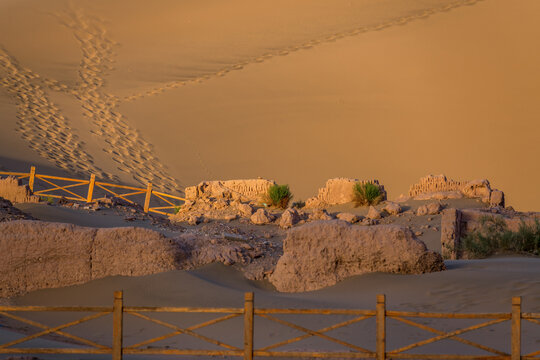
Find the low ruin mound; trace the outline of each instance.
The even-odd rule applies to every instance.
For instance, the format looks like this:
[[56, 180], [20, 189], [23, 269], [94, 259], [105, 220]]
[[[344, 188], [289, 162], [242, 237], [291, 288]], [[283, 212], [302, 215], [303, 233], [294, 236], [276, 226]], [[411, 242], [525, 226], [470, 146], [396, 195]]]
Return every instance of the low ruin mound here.
[[40, 197], [32, 194], [29, 187], [26, 185], [21, 185], [21, 180], [12, 176], [5, 178], [0, 178], [0, 197], [10, 201], [13, 203], [36, 203], [40, 201]]
[[0, 265], [0, 297], [9, 297], [38, 289], [65, 286], [84, 283], [94, 279], [116, 275], [146, 275], [175, 269], [185, 255], [173, 241], [154, 231], [136, 227], [98, 229], [76, 226], [71, 224], [53, 223], [25, 220], [0, 223], [0, 251], [2, 258]]
[[441, 256], [428, 250], [423, 242], [415, 238], [412, 232], [406, 228], [391, 225], [369, 226], [371, 227], [354, 226], [340, 220], [314, 222], [295, 228], [289, 231], [283, 246], [284, 254], [278, 262], [274, 272], [269, 279], [280, 292], [297, 292], [314, 290], [333, 285], [350, 276], [373, 272], [382, 272], [408, 274], [417, 274], [444, 270], [445, 266]]

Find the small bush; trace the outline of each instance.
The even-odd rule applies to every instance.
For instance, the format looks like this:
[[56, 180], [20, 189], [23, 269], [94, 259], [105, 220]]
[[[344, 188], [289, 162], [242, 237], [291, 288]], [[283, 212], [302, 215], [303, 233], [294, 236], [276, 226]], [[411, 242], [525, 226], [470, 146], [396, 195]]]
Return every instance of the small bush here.
[[461, 239], [460, 246], [460, 250], [464, 252], [471, 258], [483, 258], [501, 252], [524, 253], [540, 256], [540, 221], [536, 220], [534, 225], [528, 225], [522, 222], [517, 232], [513, 232], [507, 229], [506, 224], [503, 219], [490, 216], [485, 216], [480, 221], [481, 227], [471, 232]]
[[383, 198], [383, 193], [382, 195], [380, 191], [379, 186], [371, 183], [356, 183], [353, 187], [353, 193], [355, 205], [356, 206], [375, 205], [381, 202]]
[[290, 201], [293, 197], [292, 193], [291, 193], [288, 185], [276, 185], [269, 186], [269, 188], [265, 197], [264, 202], [271, 206], [273, 206], [285, 209], [288, 205]]

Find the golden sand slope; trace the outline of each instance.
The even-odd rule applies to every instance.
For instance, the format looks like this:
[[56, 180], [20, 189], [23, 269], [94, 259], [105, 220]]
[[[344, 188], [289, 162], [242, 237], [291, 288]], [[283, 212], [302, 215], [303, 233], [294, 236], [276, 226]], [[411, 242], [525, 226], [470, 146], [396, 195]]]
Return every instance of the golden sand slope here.
[[[333, 1], [317, 0], [258, 2], [238, 0], [228, 2], [159, 0], [150, 5], [143, 1], [42, 1], [0, 2], [0, 80], [9, 97], [0, 103], [0, 117], [7, 130], [0, 137], [10, 147], [0, 146], [2, 156], [17, 157], [17, 147], [29, 146], [62, 169], [127, 180], [128, 175], [140, 183], [150, 182], [169, 190], [210, 178], [252, 177], [259, 175], [290, 183], [299, 197], [306, 198], [329, 177], [344, 176], [381, 179], [393, 196], [406, 191], [408, 185], [429, 172], [444, 172], [455, 178], [489, 177], [495, 186], [506, 190], [510, 204], [525, 208], [538, 208], [540, 196], [533, 183], [540, 172], [534, 161], [540, 153], [533, 134], [538, 133], [538, 90], [540, 50], [530, 46], [540, 34], [533, 15], [540, 5], [533, 0], [495, 0]], [[27, 142], [11, 139], [13, 98], [18, 102], [18, 129]]]

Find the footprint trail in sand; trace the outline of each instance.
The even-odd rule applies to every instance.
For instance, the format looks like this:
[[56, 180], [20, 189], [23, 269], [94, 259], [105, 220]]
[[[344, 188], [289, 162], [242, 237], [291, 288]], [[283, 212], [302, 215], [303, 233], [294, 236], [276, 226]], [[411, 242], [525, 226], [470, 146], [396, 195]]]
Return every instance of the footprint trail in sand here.
[[51, 161], [61, 168], [79, 174], [91, 172], [104, 179], [113, 179], [110, 175], [103, 172], [99, 167], [95, 166], [92, 156], [83, 149], [84, 145], [73, 132], [66, 118], [61, 114], [59, 109], [48, 97], [45, 91], [37, 82], [40, 76], [20, 66], [15, 59], [4, 50], [0, 48], [0, 68], [6, 75], [0, 79], [0, 84], [6, 88], [18, 101], [17, 128], [21, 135], [39, 155]]

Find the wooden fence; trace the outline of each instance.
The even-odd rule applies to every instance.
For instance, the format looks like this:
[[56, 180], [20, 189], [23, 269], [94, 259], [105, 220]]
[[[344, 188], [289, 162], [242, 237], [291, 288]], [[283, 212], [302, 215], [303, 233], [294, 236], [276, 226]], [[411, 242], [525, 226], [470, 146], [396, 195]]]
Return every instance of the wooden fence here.
[[[6, 172], [0, 171], [0, 175], [17, 177], [22, 180], [28, 181], [28, 186], [34, 194], [44, 197], [57, 198], [62, 198], [89, 203], [99, 200], [103, 200], [106, 195], [111, 195], [133, 204], [139, 201], [143, 207], [144, 212], [151, 212], [166, 215], [172, 214], [185, 200], [184, 198], [160, 192], [154, 190], [152, 184], [148, 183], [146, 188], [140, 188], [97, 181], [93, 174], [87, 180], [45, 175], [36, 173], [36, 168], [32, 166], [29, 173], [11, 172]], [[162, 206], [150, 206], [152, 201], [157, 202]], [[103, 196], [95, 196], [99, 190]]]
[[[0, 345], [0, 354], [111, 354], [113, 360], [120, 360], [124, 355], [157, 355], [226, 356], [243, 358], [247, 360], [257, 357], [282, 358], [361, 358], [382, 360], [387, 359], [477, 359], [491, 360], [500, 359], [540, 359], [540, 350], [526, 354], [521, 354], [522, 322], [525, 321], [540, 325], [540, 313], [522, 313], [521, 308], [521, 297], [512, 298], [511, 313], [435, 313], [392, 311], [386, 309], [386, 300], [384, 295], [377, 295], [376, 310], [325, 309], [276, 309], [255, 307], [253, 293], [246, 293], [243, 308], [167, 307], [144, 307], [124, 306], [122, 291], [114, 292], [113, 307], [54, 307], [32, 306], [0, 306], [0, 316], [43, 330]], [[460, 337], [462, 334], [504, 322], [510, 322], [511, 332], [511, 348], [509, 353]], [[112, 313], [113, 332], [112, 337], [112, 346], [97, 343], [92, 340], [66, 333], [66, 328], [99, 318]], [[254, 347], [255, 317], [263, 318], [299, 331], [305, 334], [259, 348]], [[170, 333], [127, 346], [123, 344], [124, 316], [131, 316], [171, 329]], [[368, 349], [326, 334], [330, 331], [364, 321], [370, 318], [375, 318], [376, 324], [375, 334], [369, 333], [363, 336], [375, 336], [375, 349]], [[387, 347], [387, 319], [393, 319], [436, 335], [437, 336], [393, 349]], [[243, 317], [243, 347], [235, 346], [199, 333], [197, 330], [238, 317]], [[426, 354], [404, 352], [445, 339], [449, 339], [481, 349], [490, 355]], [[313, 330], [279, 318], [277, 314], [318, 315], [348, 315], [354, 318], [317, 330]], [[64, 324], [51, 327], [15, 314], [21, 312], [90, 312], [94, 314]], [[349, 351], [332, 352], [304, 351], [279, 351], [275, 349], [312, 337], [328, 340], [344, 347]], [[187, 327], [180, 327], [170, 322], [161, 320], [151, 315], [158, 313], [203, 313], [220, 314], [217, 318]], [[193, 349], [147, 346], [182, 334], [188, 335], [218, 347], [222, 350]], [[449, 332], [442, 331], [409, 318], [455, 319], [483, 319], [484, 322]], [[45, 348], [13, 347], [22, 343], [49, 334], [60, 336], [85, 347], [57, 348]], [[536, 344], [540, 342], [540, 330], [532, 335], [537, 337]]]

